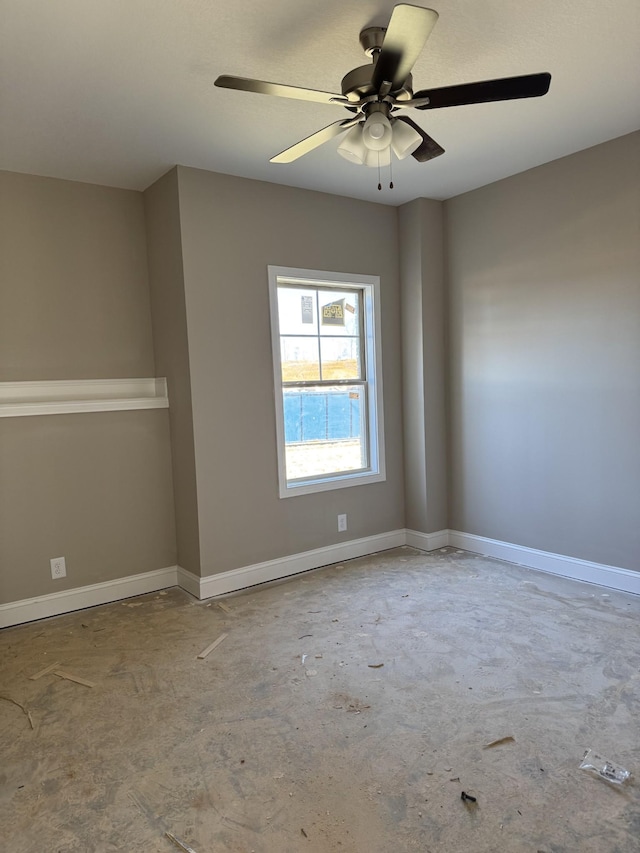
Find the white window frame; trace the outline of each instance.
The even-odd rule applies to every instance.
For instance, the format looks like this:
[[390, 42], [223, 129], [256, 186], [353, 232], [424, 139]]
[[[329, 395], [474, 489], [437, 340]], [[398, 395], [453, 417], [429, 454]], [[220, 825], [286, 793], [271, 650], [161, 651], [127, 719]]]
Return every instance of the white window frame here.
[[[358, 275], [268, 265], [268, 269], [277, 443], [279, 494], [281, 498], [303, 495], [384, 481], [386, 477], [384, 445], [380, 303], [380, 280], [378, 276]], [[366, 365], [367, 407], [369, 467], [364, 470], [342, 472], [324, 477], [288, 482], [286, 474], [284, 412], [277, 288], [279, 284], [308, 285], [313, 287], [334, 288], [356, 287], [362, 290], [363, 302], [363, 331], [364, 357]]]

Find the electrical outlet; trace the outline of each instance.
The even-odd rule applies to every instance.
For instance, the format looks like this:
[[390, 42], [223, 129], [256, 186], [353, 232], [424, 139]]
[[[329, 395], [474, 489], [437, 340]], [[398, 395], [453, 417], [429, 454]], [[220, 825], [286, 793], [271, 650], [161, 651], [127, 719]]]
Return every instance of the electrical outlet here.
[[343, 532], [347, 530], [347, 514], [338, 514], [337, 518], [338, 524], [338, 532]]
[[65, 557], [58, 557], [50, 559], [51, 571], [51, 575], [53, 579], [57, 579], [61, 578], [66, 577], [66, 568]]

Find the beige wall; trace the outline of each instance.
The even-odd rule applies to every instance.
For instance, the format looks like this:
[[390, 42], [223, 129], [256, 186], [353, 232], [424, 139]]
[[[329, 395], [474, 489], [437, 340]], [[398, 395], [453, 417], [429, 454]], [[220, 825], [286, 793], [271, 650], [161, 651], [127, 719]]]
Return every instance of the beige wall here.
[[[96, 413], [0, 419], [0, 604], [164, 568], [176, 564], [171, 480], [168, 418], [166, 410]], [[51, 580], [49, 559], [58, 556], [66, 557], [67, 578]]]
[[[206, 575], [408, 526], [427, 533], [445, 527], [603, 563], [640, 570], [640, 214], [638, 200], [640, 134], [633, 134], [445, 202], [444, 252], [442, 248], [442, 204], [421, 199], [401, 209], [178, 167], [143, 194], [24, 175], [0, 173], [0, 381], [167, 375], [172, 410], [0, 419], [0, 604], [156, 569], [176, 563], [173, 486], [180, 564], [196, 574]], [[278, 498], [267, 264], [381, 275], [387, 482], [286, 499]], [[68, 579], [51, 581], [49, 557], [67, 556]], [[336, 515], [348, 513], [348, 533], [337, 534]], [[146, 265], [152, 272], [151, 306]], [[446, 477], [447, 444], [452, 465]]]
[[170, 402], [169, 414], [171, 429], [172, 455], [178, 565], [196, 575], [200, 573], [200, 552], [197, 489], [193, 426], [191, 384], [185, 298], [177, 172], [175, 167], [144, 193], [155, 361], [158, 375], [166, 377]]
[[[395, 208], [180, 167], [178, 177], [195, 440], [202, 575], [207, 575], [345, 541], [404, 527], [401, 406], [400, 311], [396, 212]], [[380, 275], [387, 479], [382, 483], [284, 499], [278, 498], [274, 395], [271, 350], [267, 264]], [[348, 534], [337, 533], [337, 513], [348, 513]]]
[[559, 160], [446, 202], [451, 332], [452, 527], [461, 531], [629, 569], [640, 568], [640, 150], [639, 132]]
[[79, 183], [0, 171], [0, 381], [139, 377], [154, 376], [152, 336], [149, 308], [143, 204], [139, 193]]
[[443, 203], [434, 200], [418, 199], [399, 208], [400, 273], [401, 277], [405, 497], [407, 529], [425, 533], [432, 533], [448, 528], [448, 449], [446, 411], [446, 330], [443, 227]]
[[[0, 419], [0, 604], [175, 565], [176, 560], [167, 411], [157, 410]], [[23, 175], [0, 173], [0, 380], [5, 381], [55, 379], [145, 377], [155, 375], [152, 344], [142, 196], [138, 193]], [[67, 579], [54, 581], [50, 578], [50, 557], [67, 557]]]

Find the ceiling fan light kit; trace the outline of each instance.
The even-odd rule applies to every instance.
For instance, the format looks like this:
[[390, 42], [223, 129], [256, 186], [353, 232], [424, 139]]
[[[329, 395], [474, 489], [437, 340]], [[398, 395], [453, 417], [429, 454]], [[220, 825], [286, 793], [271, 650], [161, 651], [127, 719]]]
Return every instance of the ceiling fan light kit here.
[[411, 125], [397, 119], [389, 121], [383, 113], [374, 113], [364, 122], [360, 122], [348, 131], [337, 149], [339, 154], [352, 163], [374, 167], [385, 166], [390, 163], [392, 150], [399, 160], [404, 159], [416, 150], [422, 142], [422, 137]]
[[391, 146], [398, 159], [402, 160], [414, 152], [420, 145], [422, 141], [422, 137], [414, 128], [402, 121], [394, 119], [392, 125], [392, 133]]
[[374, 168], [383, 168], [389, 166], [391, 163], [391, 151], [390, 147], [379, 150], [369, 150], [366, 156], [364, 165]]
[[385, 114], [380, 111], [376, 111], [369, 114], [362, 128], [362, 134], [364, 143], [367, 148], [372, 151], [380, 151], [387, 148], [391, 145], [392, 133], [391, 123]]
[[272, 163], [290, 163], [335, 137], [344, 134], [337, 150], [342, 156], [354, 164], [378, 167], [390, 165], [392, 151], [400, 160], [412, 155], [417, 162], [425, 162], [443, 154], [445, 150], [408, 116], [394, 114], [412, 108], [423, 110], [542, 96], [548, 92], [551, 74], [543, 73], [456, 85], [414, 92], [411, 71], [438, 19], [437, 11], [408, 4], [399, 4], [394, 7], [388, 27], [367, 27], [360, 32], [360, 44], [373, 63], [352, 70], [343, 77], [339, 94], [226, 75], [218, 77], [215, 82], [217, 87], [337, 105], [347, 109], [351, 117], [333, 123], [271, 158]]
[[350, 162], [359, 165], [363, 165], [369, 152], [364, 143], [362, 136], [362, 125], [359, 123], [348, 131], [339, 145], [337, 150], [340, 155]]

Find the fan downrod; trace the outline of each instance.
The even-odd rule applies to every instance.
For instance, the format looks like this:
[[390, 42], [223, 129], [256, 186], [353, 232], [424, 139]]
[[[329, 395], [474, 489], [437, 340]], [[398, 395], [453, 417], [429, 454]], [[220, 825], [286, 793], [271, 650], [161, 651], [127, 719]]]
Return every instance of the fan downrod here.
[[387, 31], [387, 27], [369, 27], [362, 30], [359, 37], [360, 43], [367, 56], [373, 58], [375, 53], [379, 52], [382, 48], [385, 35]]

